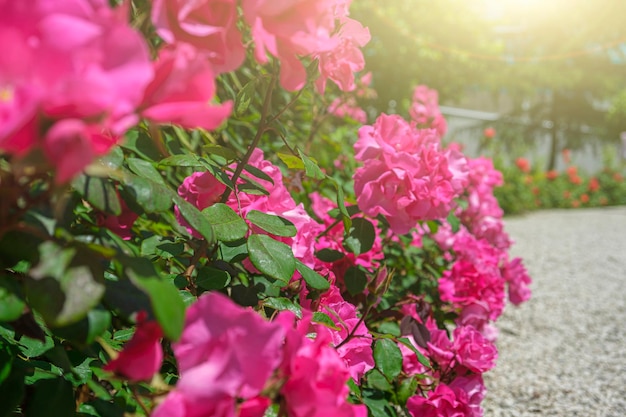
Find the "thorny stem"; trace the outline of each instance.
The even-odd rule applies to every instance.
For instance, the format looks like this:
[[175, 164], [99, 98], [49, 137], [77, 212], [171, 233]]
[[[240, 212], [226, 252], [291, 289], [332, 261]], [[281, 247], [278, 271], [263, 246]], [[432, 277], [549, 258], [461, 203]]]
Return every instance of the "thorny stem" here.
[[184, 275], [187, 280], [190, 289], [193, 295], [197, 295], [197, 291], [195, 283], [192, 283], [191, 276], [196, 267], [196, 265], [200, 259], [206, 251], [208, 244], [206, 240], [203, 240], [199, 247], [195, 248], [193, 256], [190, 261], [190, 263], [186, 270]]

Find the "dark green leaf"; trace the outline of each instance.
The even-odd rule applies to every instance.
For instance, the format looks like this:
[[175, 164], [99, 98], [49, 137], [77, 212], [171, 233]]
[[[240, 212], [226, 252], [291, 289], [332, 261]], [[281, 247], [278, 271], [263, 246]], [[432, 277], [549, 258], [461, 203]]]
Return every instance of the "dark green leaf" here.
[[248, 251], [247, 240], [241, 239], [243, 240], [232, 242], [219, 242], [219, 246], [221, 255], [223, 260], [227, 262], [238, 262], [244, 259], [248, 256]]
[[384, 391], [389, 391], [393, 388], [390, 383], [384, 375], [377, 369], [373, 369], [366, 374], [367, 383], [369, 387]]
[[376, 368], [382, 372], [388, 380], [392, 380], [396, 378], [402, 370], [402, 355], [400, 350], [394, 341], [390, 339], [380, 339], [375, 342], [373, 351]]
[[372, 247], [374, 243], [376, 235], [374, 226], [371, 222], [363, 218], [354, 218], [352, 221], [352, 225], [348, 233], [344, 238], [343, 246], [349, 251], [358, 255], [369, 251]]
[[87, 201], [92, 205], [101, 211], [116, 215], [120, 215], [122, 211], [119, 199], [115, 188], [106, 178], [92, 177], [82, 174], [73, 180], [72, 185], [75, 190]]
[[155, 213], [168, 211], [172, 204], [171, 198], [172, 192], [168, 187], [147, 179], [128, 173], [124, 175], [124, 185], [129, 196], [144, 210], [148, 213]]
[[281, 311], [285, 310], [293, 312], [298, 318], [302, 318], [302, 308], [291, 300], [285, 297], [270, 297], [263, 300], [263, 304], [268, 307]]
[[269, 193], [266, 189], [266, 187], [262, 185], [248, 176], [241, 174], [240, 179], [244, 182], [239, 184], [238, 184], [237, 188], [240, 192], [244, 192], [248, 194], [255, 195], [269, 195]]
[[129, 167], [131, 171], [139, 176], [152, 181], [165, 185], [165, 181], [159, 172], [154, 166], [153, 164], [145, 160], [136, 158], [128, 158], [127, 161]]
[[201, 211], [196, 208], [195, 206], [178, 196], [172, 196], [172, 200], [176, 203], [183, 218], [203, 237], [210, 243], [213, 243], [215, 238], [211, 224]]
[[142, 258], [126, 258], [123, 262], [125, 267], [125, 271], [132, 282], [146, 293], [150, 299], [152, 310], [163, 331], [164, 335], [169, 339], [173, 341], [177, 340], [182, 332], [185, 312], [185, 306], [177, 290], [172, 284], [161, 279], [158, 275], [153, 265], [148, 259]]
[[248, 164], [244, 166], [245, 171], [251, 174], [255, 177], [259, 179], [261, 179], [271, 183], [273, 185], [274, 185], [274, 181], [270, 176], [260, 169], [252, 165]]
[[308, 177], [320, 180], [325, 178], [326, 176], [321, 170], [316, 162], [302, 153], [299, 149], [298, 151], [299, 155], [303, 162], [305, 170], [305, 173]]
[[416, 354], [418, 361], [419, 362], [426, 367], [429, 368], [432, 366], [430, 362], [413, 344], [408, 338], [398, 338], [397, 340], [404, 345], [410, 349]]
[[199, 267], [197, 271], [196, 285], [201, 288], [205, 290], [216, 290], [221, 289], [227, 286], [230, 282], [230, 275], [225, 271], [215, 268], [209, 266]]
[[350, 266], [346, 271], [344, 276], [344, 280], [347, 288], [350, 294], [356, 295], [362, 292], [366, 288], [368, 279], [366, 273], [359, 268], [355, 266]]
[[76, 404], [74, 398], [74, 392], [71, 384], [62, 378], [38, 380], [33, 387], [33, 394], [29, 399], [26, 405], [25, 412], [25, 417], [39, 417], [43, 416], [52, 417], [67, 417], [74, 416]]
[[345, 256], [345, 254], [339, 251], [334, 250], [326, 248], [316, 251], [315, 255], [317, 258], [325, 262], [333, 262], [337, 261], [341, 259]]
[[386, 393], [377, 389], [362, 389], [362, 400], [368, 409], [370, 417], [394, 417], [397, 415], [391, 405], [391, 402]]
[[330, 288], [328, 280], [323, 277], [318, 273], [304, 264], [300, 261], [296, 259], [296, 268], [300, 273], [308, 286], [312, 289], [324, 291]]
[[282, 285], [287, 285], [292, 277], [295, 270], [295, 259], [291, 248], [285, 244], [274, 239], [266, 235], [253, 234], [248, 239], [247, 245], [250, 259], [255, 267], [265, 274], [280, 281]]
[[4, 365], [8, 365], [8, 369], [6, 369], [6, 374], [0, 380], [0, 398], [2, 399], [0, 402], [0, 417], [7, 417], [17, 415], [17, 413], [13, 413], [18, 405], [21, 404], [24, 396], [24, 370], [15, 365], [16, 356], [9, 352], [7, 352], [7, 356], [0, 355], [0, 366]]
[[399, 404], [404, 405], [411, 396], [415, 395], [419, 382], [417, 378], [412, 377], [402, 381], [399, 385], [397, 392], [397, 396]]
[[76, 344], [88, 345], [92, 343], [107, 330], [111, 323], [111, 315], [109, 311], [102, 309], [94, 309], [88, 312], [86, 317], [79, 321], [68, 326], [60, 327], [53, 329], [53, 333], [58, 337], [69, 340]]
[[248, 231], [248, 227], [245, 221], [231, 208], [225, 204], [220, 203], [216, 203], [204, 209], [202, 213], [212, 226], [217, 239], [221, 241], [229, 242], [236, 241], [245, 237]]
[[160, 160], [163, 156], [155, 145], [154, 141], [143, 131], [136, 130], [132, 130], [127, 133], [125, 139], [121, 146], [134, 152], [146, 159], [154, 161]]
[[107, 280], [105, 282], [106, 291], [104, 297], [104, 302], [113, 310], [119, 313], [123, 316], [129, 318], [135, 313], [141, 311], [152, 312], [150, 299], [147, 294], [140, 289], [130, 281], [126, 279], [122, 279], [117, 281]]
[[287, 237], [292, 237], [296, 235], [297, 231], [294, 225], [288, 220], [280, 216], [268, 214], [255, 210], [250, 210], [246, 216], [246, 219], [263, 230], [273, 235]]

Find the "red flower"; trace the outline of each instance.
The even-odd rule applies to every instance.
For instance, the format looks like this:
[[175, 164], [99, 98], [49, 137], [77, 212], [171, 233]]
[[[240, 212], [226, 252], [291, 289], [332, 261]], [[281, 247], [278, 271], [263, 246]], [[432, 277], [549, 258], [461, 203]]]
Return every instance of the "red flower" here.
[[546, 173], [545, 175], [548, 180], [553, 180], [557, 178], [559, 174], [558, 173], [556, 170], [551, 170], [547, 172]]
[[493, 127], [489, 127], [485, 129], [483, 133], [485, 138], [490, 139], [491, 139], [496, 136], [496, 131]]
[[137, 322], [137, 328], [131, 340], [127, 342], [124, 348], [116, 359], [110, 361], [103, 369], [113, 372], [134, 381], [149, 380], [160, 369], [163, 358], [163, 352], [161, 347], [160, 340], [163, 336], [162, 331], [158, 323], [154, 321], [146, 321], [147, 314], [143, 311], [138, 314]]
[[586, 194], [582, 194], [580, 197], [580, 201], [583, 203], [588, 203], [589, 201], [589, 196]]
[[522, 157], [520, 157], [516, 159], [515, 163], [518, 168], [523, 172], [525, 173], [529, 173], [530, 171], [530, 162], [526, 159]]
[[594, 192], [598, 190], [600, 188], [600, 184], [597, 178], [593, 177], [589, 180], [589, 184], [588, 188], [590, 192]]

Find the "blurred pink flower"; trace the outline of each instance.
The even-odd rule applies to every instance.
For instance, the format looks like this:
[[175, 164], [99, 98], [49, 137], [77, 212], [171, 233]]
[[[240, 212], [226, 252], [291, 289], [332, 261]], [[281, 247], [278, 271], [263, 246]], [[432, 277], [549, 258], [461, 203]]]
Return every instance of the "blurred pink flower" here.
[[241, 40], [241, 35], [236, 27], [237, 17], [237, 2], [233, 0], [154, 0], [152, 6], [152, 20], [156, 28], [157, 34], [166, 42], [170, 44], [181, 42], [190, 44], [199, 50], [205, 52], [212, 65], [213, 69], [216, 73], [228, 72], [237, 68], [242, 64], [245, 57], [245, 49]]
[[502, 274], [508, 285], [508, 289], [509, 299], [514, 305], [518, 305], [530, 299], [531, 295], [531, 291], [529, 287], [532, 281], [523, 264], [521, 258], [514, 258], [514, 259], [505, 263], [502, 269]]
[[448, 386], [455, 392], [457, 397], [462, 399], [468, 406], [468, 413], [463, 417], [483, 417], [483, 410], [480, 406], [486, 394], [486, 389], [481, 375], [468, 375], [454, 378]]
[[282, 360], [282, 346], [285, 334], [284, 329], [278, 324], [265, 321], [254, 311], [237, 305], [227, 297], [219, 293], [213, 292], [201, 296], [187, 311], [185, 323], [181, 339], [172, 345], [179, 367], [181, 378], [176, 388], [188, 398], [209, 401], [227, 396], [248, 399], [256, 396], [261, 392], [269, 378]]
[[419, 85], [414, 89], [411, 107], [408, 109], [412, 120], [416, 122], [419, 127], [424, 128], [430, 128], [435, 129], [440, 138], [444, 136], [447, 130], [447, 124], [443, 116], [440, 111], [438, 101], [438, 92], [423, 85]]
[[328, 79], [330, 79], [336, 83], [341, 91], [353, 91], [356, 87], [354, 73], [362, 70], [366, 64], [360, 48], [366, 45], [370, 39], [370, 34], [368, 29], [364, 27], [356, 20], [345, 17], [339, 21], [339, 31], [335, 36], [338, 40], [337, 45], [332, 49], [318, 55], [320, 75], [316, 82], [318, 92], [323, 93]]
[[174, 46], [167, 46], [161, 49], [158, 59], [155, 64], [155, 77], [145, 90], [141, 113], [143, 117], [159, 123], [174, 123], [186, 128], [203, 128], [212, 131], [225, 121], [232, 111], [232, 102], [228, 101], [222, 104], [210, 104], [215, 94], [215, 75], [206, 57], [189, 44], [178, 44]]
[[112, 360], [104, 366], [104, 370], [113, 372], [133, 381], [148, 380], [160, 369], [163, 358], [163, 353], [160, 341], [163, 336], [161, 329], [158, 323], [154, 321], [147, 321], [145, 312], [141, 312], [138, 316], [138, 321], [136, 330], [130, 341], [127, 342], [117, 358]]
[[291, 91], [298, 90], [304, 86], [306, 79], [306, 71], [299, 59], [300, 56], [307, 56], [331, 50], [337, 45], [338, 41], [332, 36], [335, 29], [335, 14], [336, 0], [243, 0], [242, 5], [245, 19], [251, 28], [252, 36], [255, 42], [255, 54], [257, 61], [263, 64], [268, 62], [268, 53], [277, 58], [281, 62], [280, 82], [285, 89]]

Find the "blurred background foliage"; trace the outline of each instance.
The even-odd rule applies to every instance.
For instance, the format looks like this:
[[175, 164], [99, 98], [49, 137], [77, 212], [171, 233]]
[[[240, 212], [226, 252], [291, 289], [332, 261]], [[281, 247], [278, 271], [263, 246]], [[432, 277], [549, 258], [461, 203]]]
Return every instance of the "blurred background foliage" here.
[[[619, 0], [525, 0], [476, 0], [472, 1], [450, 0], [398, 0], [391, 2], [363, 0], [354, 3], [352, 15], [370, 28], [372, 40], [365, 50], [367, 66], [374, 74], [373, 86], [378, 92], [378, 98], [371, 104], [379, 111], [394, 113], [406, 108], [402, 103], [408, 101], [414, 85], [425, 84], [439, 91], [441, 103], [445, 105], [497, 113], [497, 118], [472, 125], [477, 130], [492, 125], [499, 133], [498, 139], [505, 142], [531, 146], [541, 137], [547, 143], [541, 159], [548, 171], [557, 167], [558, 153], [563, 149], [581, 149], [591, 142], [598, 146], [619, 144], [619, 133], [626, 130], [626, 26], [622, 23], [626, 11], [626, 2]], [[510, 145], [504, 150], [513, 151]]]

